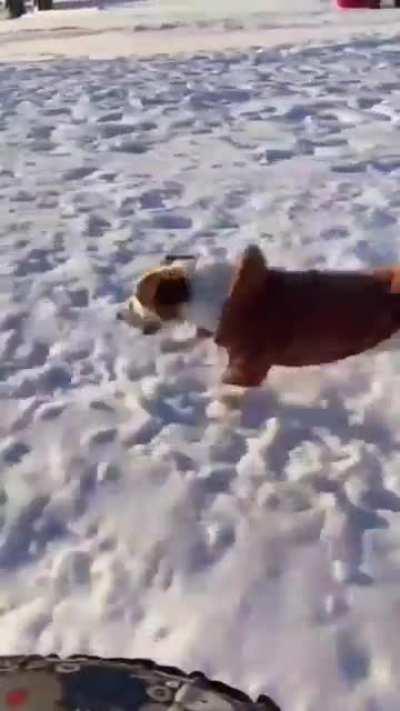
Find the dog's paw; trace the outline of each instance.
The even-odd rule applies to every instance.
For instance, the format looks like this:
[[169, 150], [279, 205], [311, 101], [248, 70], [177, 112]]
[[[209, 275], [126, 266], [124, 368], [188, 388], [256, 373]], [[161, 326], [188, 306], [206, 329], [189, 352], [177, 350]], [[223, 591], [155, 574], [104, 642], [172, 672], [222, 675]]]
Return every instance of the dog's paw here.
[[229, 385], [244, 388], [258, 387], [263, 382], [267, 375], [269, 369], [265, 368], [262, 371], [250, 369], [244, 366], [240, 367], [236, 366], [229, 366], [223, 375], [222, 380], [225, 385]]

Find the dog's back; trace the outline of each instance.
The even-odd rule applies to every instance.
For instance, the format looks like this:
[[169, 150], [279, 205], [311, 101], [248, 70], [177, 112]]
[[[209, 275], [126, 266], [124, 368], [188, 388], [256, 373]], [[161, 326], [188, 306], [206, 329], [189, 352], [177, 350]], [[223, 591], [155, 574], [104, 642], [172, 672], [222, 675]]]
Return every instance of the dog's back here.
[[266, 365], [302, 366], [332, 362], [367, 350], [387, 339], [400, 328], [400, 294], [398, 289], [400, 270], [396, 268], [366, 272], [290, 271], [266, 268], [252, 280], [245, 270], [240, 274], [237, 290], [233, 290], [217, 341], [226, 346], [234, 358], [258, 360]]
[[267, 327], [274, 335], [271, 340], [276, 344], [275, 353], [271, 353], [274, 363], [282, 365], [307, 365], [331, 362], [369, 349], [391, 336], [400, 326], [400, 295], [391, 291], [392, 274], [385, 280], [372, 273], [352, 272], [287, 272], [276, 270], [267, 270], [264, 299], [275, 302], [274, 314], [268, 308]]

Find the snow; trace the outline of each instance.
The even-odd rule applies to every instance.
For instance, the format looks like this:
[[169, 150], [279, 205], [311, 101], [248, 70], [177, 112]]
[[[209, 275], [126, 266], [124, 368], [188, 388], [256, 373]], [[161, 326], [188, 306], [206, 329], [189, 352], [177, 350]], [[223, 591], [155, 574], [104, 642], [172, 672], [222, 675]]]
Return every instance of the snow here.
[[[0, 459], [0, 510], [1, 622], [0, 653], [89, 652], [108, 655], [151, 656], [162, 663], [200, 669], [254, 694], [265, 692], [293, 711], [394, 711], [400, 704], [400, 645], [396, 622], [400, 603], [399, 354], [380, 353], [321, 368], [273, 371], [264, 387], [242, 394], [221, 392], [218, 383], [224, 359], [211, 344], [195, 342], [192, 329], [183, 325], [146, 337], [116, 321], [116, 313], [132, 292], [136, 278], [170, 252], [196, 252], [218, 259], [257, 240], [272, 265], [344, 268], [391, 263], [399, 259], [399, 44], [392, 12], [335, 13], [317, 0], [289, 4], [292, 12], [264, 15], [254, 0], [253, 10], [237, 6], [238, 30], [222, 30], [229, 12], [216, 2], [200, 27], [195, 2], [186, 14], [176, 5], [140, 7], [149, 24], [180, 12], [175, 29], [147, 29], [127, 36], [126, 17], [140, 9], [60, 11], [1, 23], [0, 186], [1, 241], [0, 394], [2, 401]], [[16, 58], [48, 60], [50, 49], [58, 57], [52, 61], [15, 63]]]

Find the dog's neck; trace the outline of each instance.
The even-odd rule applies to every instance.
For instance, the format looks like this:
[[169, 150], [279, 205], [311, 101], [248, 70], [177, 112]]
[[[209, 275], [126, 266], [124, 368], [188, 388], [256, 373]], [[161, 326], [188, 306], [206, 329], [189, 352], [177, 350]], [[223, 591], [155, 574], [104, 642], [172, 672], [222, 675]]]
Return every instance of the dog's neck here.
[[216, 261], [204, 258], [199, 260], [187, 270], [190, 283], [191, 299], [184, 305], [183, 314], [184, 318], [198, 328], [204, 329], [215, 334], [219, 324], [223, 307], [231, 291], [234, 272], [234, 265], [226, 261]]

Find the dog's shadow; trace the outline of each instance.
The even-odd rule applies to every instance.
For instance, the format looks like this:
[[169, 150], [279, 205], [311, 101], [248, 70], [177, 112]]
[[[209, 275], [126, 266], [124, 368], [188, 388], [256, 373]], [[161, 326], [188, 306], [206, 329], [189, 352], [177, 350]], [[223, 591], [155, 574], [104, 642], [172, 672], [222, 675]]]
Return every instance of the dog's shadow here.
[[[398, 444], [393, 433], [383, 419], [379, 420], [379, 413], [369, 409], [362, 421], [355, 420], [353, 412], [347, 407], [345, 398], [337, 387], [329, 386], [324, 388], [318, 400], [311, 405], [284, 401], [273, 388], [248, 390], [236, 404], [240, 410], [241, 426], [262, 434], [271, 418], [276, 418], [277, 426], [267, 448], [265, 470], [266, 480], [284, 484], [290, 483], [304, 492], [309, 491], [312, 500], [318, 507], [321, 495], [330, 494], [333, 503], [331, 512], [327, 511], [321, 535], [332, 563], [339, 560], [345, 572], [345, 582], [364, 585], [374, 583], [369, 570], [365, 571], [366, 562], [364, 533], [370, 530], [387, 528], [389, 524], [384, 514], [400, 512], [400, 496], [386, 485], [386, 462], [398, 451]], [[306, 472], [295, 481], [290, 478], [290, 465], [303, 446], [309, 444], [323, 454], [318, 471]], [[342, 521], [337, 534], [336, 523], [331, 529], [329, 516]], [[354, 484], [354, 492], [358, 488], [362, 491], [354, 496], [350, 493]]]
[[361, 423], [352, 421], [351, 412], [347, 409], [339, 391], [332, 387], [324, 390], [318, 404], [311, 405], [283, 402], [274, 391], [266, 389], [258, 389], [250, 390], [243, 394], [241, 404], [242, 426], [258, 429], [262, 427], [271, 416], [278, 419], [285, 437], [285, 446], [282, 446], [282, 465], [285, 460], [285, 453], [303, 441], [312, 438], [314, 433], [323, 429], [337, 437], [343, 445], [355, 439], [376, 445], [386, 455], [395, 450], [398, 446], [387, 426], [376, 416], [370, 416]]

